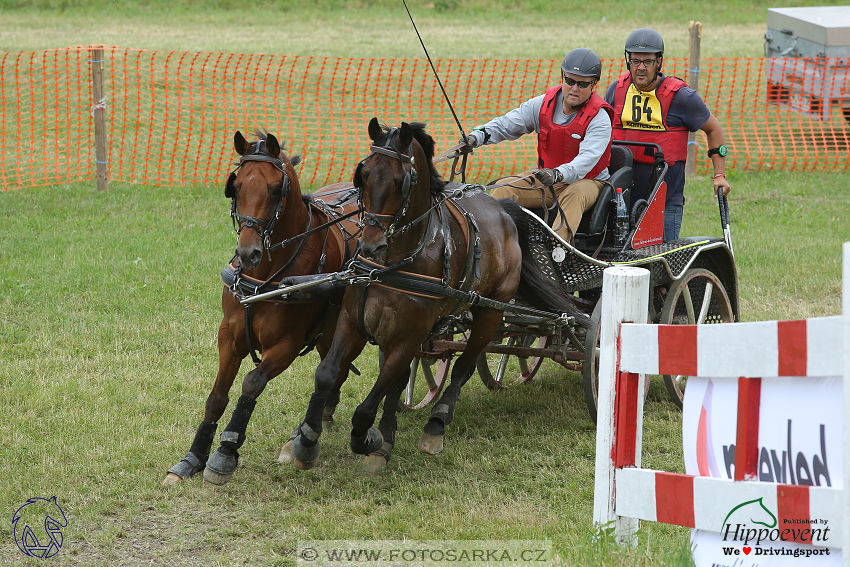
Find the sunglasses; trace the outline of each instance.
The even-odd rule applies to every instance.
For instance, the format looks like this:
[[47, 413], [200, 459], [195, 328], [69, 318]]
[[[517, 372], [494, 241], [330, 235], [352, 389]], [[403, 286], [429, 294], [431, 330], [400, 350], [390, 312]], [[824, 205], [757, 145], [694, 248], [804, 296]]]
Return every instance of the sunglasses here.
[[594, 83], [594, 81], [577, 81], [565, 76], [562, 76], [563, 80], [566, 85], [571, 86], [577, 85], [581, 88], [586, 88]]
[[643, 60], [631, 59], [628, 62], [629, 65], [634, 68], [638, 68], [642, 65], [647, 68], [654, 66], [658, 60], [656, 59], [647, 59]]

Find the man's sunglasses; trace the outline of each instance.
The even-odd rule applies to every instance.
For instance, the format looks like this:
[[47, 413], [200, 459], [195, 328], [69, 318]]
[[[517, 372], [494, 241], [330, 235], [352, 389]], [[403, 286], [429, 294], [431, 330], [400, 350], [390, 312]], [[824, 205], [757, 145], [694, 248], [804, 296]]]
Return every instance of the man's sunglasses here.
[[594, 83], [594, 81], [577, 81], [565, 76], [562, 76], [564, 83], [569, 86], [573, 86], [577, 84], [581, 88], [586, 88]]

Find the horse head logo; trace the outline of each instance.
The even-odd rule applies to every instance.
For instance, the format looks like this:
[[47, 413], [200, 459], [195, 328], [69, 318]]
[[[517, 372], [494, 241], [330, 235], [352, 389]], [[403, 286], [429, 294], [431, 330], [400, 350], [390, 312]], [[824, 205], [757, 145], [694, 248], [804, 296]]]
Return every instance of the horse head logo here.
[[[775, 528], [778, 523], [777, 518], [765, 505], [762, 498], [760, 498], [742, 503], [732, 509], [726, 517], [722, 525], [725, 527], [734, 513], [740, 519], [745, 521], [748, 520], [753, 524], [757, 524], [762, 525], [769, 529]], [[739, 517], [737, 513], [741, 514]]]
[[62, 528], [67, 527], [68, 522], [64, 512], [56, 501], [57, 496], [48, 499], [36, 497], [30, 499], [16, 511], [12, 518], [15, 540], [18, 547], [25, 555], [43, 559], [55, 556], [62, 547], [63, 541]]

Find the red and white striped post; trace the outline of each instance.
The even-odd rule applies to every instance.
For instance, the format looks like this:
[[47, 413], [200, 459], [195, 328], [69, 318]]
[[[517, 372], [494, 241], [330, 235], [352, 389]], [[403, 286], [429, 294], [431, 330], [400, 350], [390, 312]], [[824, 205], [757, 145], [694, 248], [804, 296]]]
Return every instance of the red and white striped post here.
[[[599, 391], [594, 517], [597, 530], [612, 527], [619, 543], [633, 543], [639, 518], [716, 532], [733, 507], [746, 499], [759, 498], [777, 512], [778, 521], [789, 518], [828, 518], [836, 529], [828, 547], [841, 548], [843, 565], [850, 567], [850, 451], [844, 451], [844, 488], [757, 482], [759, 418], [762, 381], [785, 377], [816, 377], [843, 376], [844, 432], [845, 445], [850, 439], [850, 242], [843, 245], [843, 317], [825, 317], [796, 321], [768, 321], [714, 325], [639, 325], [647, 316], [648, 284], [640, 290], [633, 268], [610, 268], [604, 274], [600, 338]], [[738, 380], [737, 432], [734, 480], [641, 469], [643, 375], [638, 373], [704, 376]]]
[[[597, 388], [598, 394], [594, 502], [594, 523], [598, 530], [614, 526], [614, 536], [619, 543], [636, 544], [635, 533], [640, 525], [638, 519], [617, 517], [614, 507], [614, 478], [615, 468], [624, 466], [624, 461], [640, 467], [643, 408], [643, 396], [638, 394], [644, 391], [645, 375], [619, 375], [617, 356], [620, 324], [624, 322], [643, 323], [647, 321], [650, 273], [647, 269], [632, 267], [611, 267], [604, 270], [601, 302], [599, 374]], [[634, 433], [623, 437], [624, 441], [615, 444], [615, 432], [618, 427]], [[615, 409], [615, 397], [618, 403]]]

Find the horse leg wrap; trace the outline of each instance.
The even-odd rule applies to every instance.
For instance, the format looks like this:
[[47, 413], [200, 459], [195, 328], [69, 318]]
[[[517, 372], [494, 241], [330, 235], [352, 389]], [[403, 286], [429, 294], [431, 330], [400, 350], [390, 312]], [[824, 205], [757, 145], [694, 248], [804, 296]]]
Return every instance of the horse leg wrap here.
[[257, 401], [243, 394], [239, 399], [230, 422], [220, 437], [221, 445], [206, 463], [206, 468], [216, 473], [223, 475], [233, 474], [238, 464], [238, 450], [244, 442], [247, 425]]
[[325, 396], [319, 396], [314, 393], [311, 397], [305, 417], [300, 427], [301, 433], [301, 443], [307, 447], [316, 443], [323, 430], [322, 423], [322, 417], [327, 399]]
[[352, 430], [351, 436], [350, 447], [353, 453], [366, 455], [378, 451], [382, 446], [383, 442], [383, 438], [379, 430], [374, 427], [370, 427], [364, 436], [358, 438]]
[[168, 472], [176, 475], [183, 479], [189, 478], [204, 468], [209, 456], [210, 451], [217, 425], [216, 423], [212, 423], [202, 422], [199, 426], [189, 452], [186, 455], [179, 463], [170, 468]]
[[321, 430], [317, 432], [304, 421], [297, 431], [297, 435], [293, 441], [292, 450], [292, 456], [296, 459], [305, 463], [313, 463], [317, 460], [320, 453], [320, 447], [318, 440]]
[[434, 407], [430, 419], [424, 428], [424, 432], [436, 436], [442, 436], [445, 432], [445, 427], [451, 423], [453, 416], [453, 412], [448, 403], [440, 403]]

